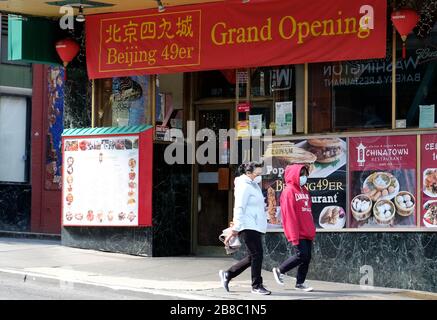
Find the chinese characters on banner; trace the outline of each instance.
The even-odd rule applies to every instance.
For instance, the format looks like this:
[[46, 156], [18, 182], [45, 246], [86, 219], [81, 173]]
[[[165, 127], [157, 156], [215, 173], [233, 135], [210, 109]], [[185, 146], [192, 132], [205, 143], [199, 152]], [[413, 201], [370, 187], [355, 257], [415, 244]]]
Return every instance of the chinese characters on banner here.
[[117, 72], [123, 69], [130, 70], [145, 70], [159, 66], [198, 65], [200, 61], [199, 41], [200, 37], [200, 10], [195, 10], [169, 14], [132, 16], [125, 19], [115, 18], [100, 19], [100, 49], [105, 48], [100, 53], [98, 63], [100, 72]]
[[349, 142], [350, 162], [350, 205], [349, 228], [416, 227], [416, 190], [417, 182], [416, 178], [417, 158], [417, 138], [414, 134], [410, 136], [385, 136], [350, 138]]
[[[86, 21], [86, 42], [88, 75], [91, 79], [151, 74], [185, 72], [207, 70], [222, 70], [266, 66], [297, 64], [327, 61], [342, 61], [385, 57], [386, 51], [386, 2], [375, 0], [358, 1], [340, 0], [331, 1], [315, 0], [300, 6], [298, 0], [273, 0], [266, 2], [253, 2], [250, 6], [244, 5], [239, 1], [229, 2], [217, 2], [169, 8], [163, 13], [157, 13], [155, 9], [97, 15], [90, 15]], [[372, 21], [371, 26], [365, 22]]]
[[421, 216], [420, 225], [429, 228], [437, 228], [437, 134], [421, 135], [421, 175], [420, 179], [421, 181], [422, 203], [420, 208]]

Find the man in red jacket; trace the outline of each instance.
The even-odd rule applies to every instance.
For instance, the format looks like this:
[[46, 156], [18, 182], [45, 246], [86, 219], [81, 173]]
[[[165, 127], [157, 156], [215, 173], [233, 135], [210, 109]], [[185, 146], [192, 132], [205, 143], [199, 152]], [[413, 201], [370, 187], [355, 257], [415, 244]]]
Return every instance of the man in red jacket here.
[[309, 173], [305, 165], [297, 164], [287, 166], [285, 173], [285, 180], [286, 186], [283, 191], [280, 198], [281, 215], [284, 232], [288, 241], [292, 243], [296, 250], [296, 254], [285, 261], [277, 268], [273, 268], [273, 272], [275, 279], [279, 284], [283, 285], [283, 274], [298, 266], [296, 286], [296, 290], [305, 291], [310, 291], [314, 290], [304, 284], [308, 271], [311, 256], [312, 242], [315, 238], [316, 230], [313, 219], [311, 207], [312, 205], [309, 193], [305, 186]]

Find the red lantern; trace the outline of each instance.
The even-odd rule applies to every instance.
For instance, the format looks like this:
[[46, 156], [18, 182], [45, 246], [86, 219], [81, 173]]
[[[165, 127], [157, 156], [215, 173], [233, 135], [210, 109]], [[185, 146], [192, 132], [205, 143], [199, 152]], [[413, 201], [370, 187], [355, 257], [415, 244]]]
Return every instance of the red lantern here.
[[[56, 44], [56, 50], [59, 56], [63, 62], [65, 68], [68, 67], [67, 66], [74, 58], [78, 53], [80, 49], [80, 47], [74, 40], [70, 39], [65, 39], [58, 41]], [[66, 80], [66, 71], [65, 69], [64, 75], [64, 80]]]
[[63, 62], [65, 67], [69, 64], [78, 53], [80, 49], [80, 47], [74, 40], [70, 39], [63, 39], [65, 40], [61, 40], [56, 43], [56, 49], [59, 56]]
[[401, 36], [403, 43], [402, 56], [404, 60], [406, 56], [406, 40], [408, 35], [414, 28], [417, 24], [419, 20], [419, 16], [415, 10], [411, 9], [401, 9], [399, 10], [393, 11], [391, 15], [391, 19], [396, 29]]

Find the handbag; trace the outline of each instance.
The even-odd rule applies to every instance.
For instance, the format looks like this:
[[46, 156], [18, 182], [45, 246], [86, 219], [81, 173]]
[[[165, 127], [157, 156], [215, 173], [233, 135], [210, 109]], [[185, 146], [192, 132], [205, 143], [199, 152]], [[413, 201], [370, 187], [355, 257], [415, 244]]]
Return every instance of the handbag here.
[[[238, 251], [241, 246], [241, 243], [238, 236], [232, 236], [229, 241], [227, 245], [225, 245], [225, 249], [227, 254], [232, 254]], [[219, 240], [224, 243], [224, 242], [226, 238], [232, 231], [232, 227], [230, 227], [228, 228], [223, 230], [221, 235], [219, 236]]]

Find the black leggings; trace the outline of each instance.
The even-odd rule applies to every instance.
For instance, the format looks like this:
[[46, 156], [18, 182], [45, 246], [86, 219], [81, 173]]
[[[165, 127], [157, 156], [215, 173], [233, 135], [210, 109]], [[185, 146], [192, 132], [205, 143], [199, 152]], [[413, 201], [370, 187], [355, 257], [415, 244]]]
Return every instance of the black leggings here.
[[239, 238], [245, 243], [248, 253], [248, 255], [240, 261], [231, 267], [228, 271], [229, 279], [235, 278], [250, 266], [251, 267], [252, 285], [253, 288], [258, 288], [263, 282], [261, 275], [263, 256], [263, 250], [262, 243], [261, 239], [262, 233], [254, 230], [244, 230], [239, 233]]
[[296, 254], [285, 261], [282, 264], [279, 268], [280, 272], [284, 274], [294, 268], [298, 267], [296, 284], [304, 284], [308, 271], [311, 258], [312, 241], [303, 239], [299, 241], [299, 245], [295, 246]]

